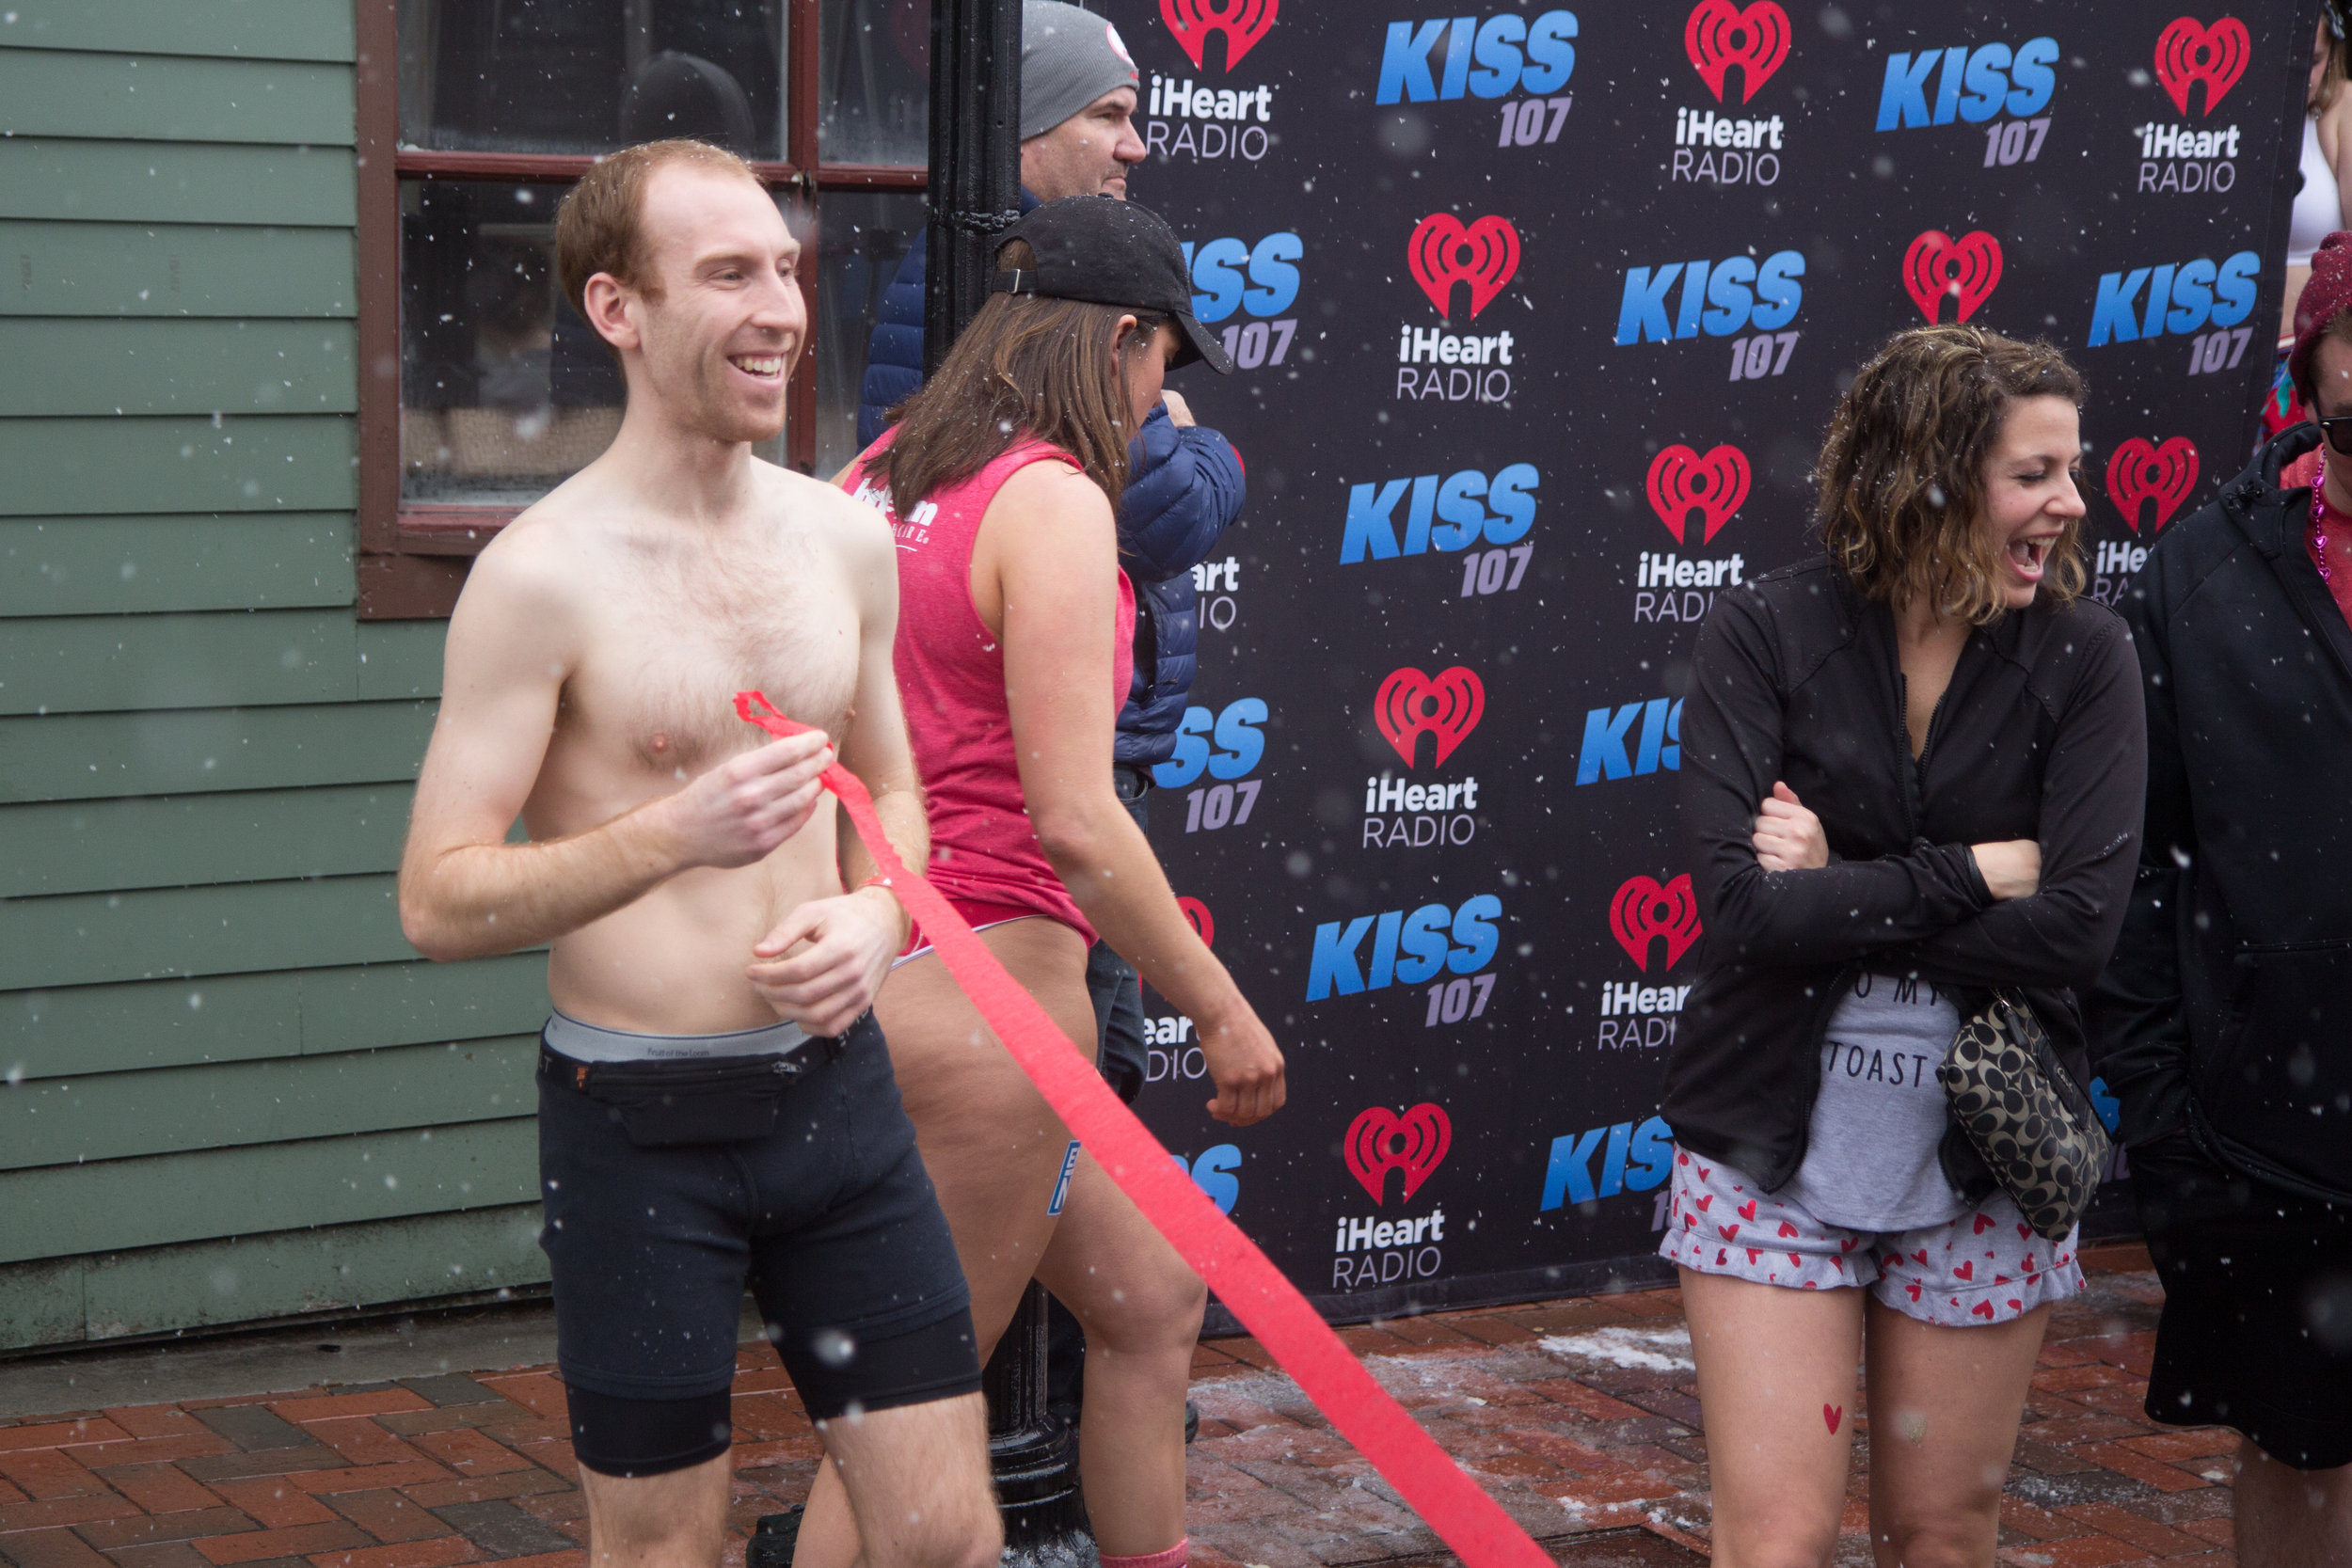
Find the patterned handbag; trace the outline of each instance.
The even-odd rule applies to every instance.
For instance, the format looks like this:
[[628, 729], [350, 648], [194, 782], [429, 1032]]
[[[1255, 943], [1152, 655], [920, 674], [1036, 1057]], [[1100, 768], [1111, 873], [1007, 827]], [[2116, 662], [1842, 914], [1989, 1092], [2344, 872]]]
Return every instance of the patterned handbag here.
[[2063, 1242], [2086, 1209], [2110, 1151], [2106, 1133], [2079, 1091], [2069, 1097], [2060, 1087], [2073, 1088], [2039, 1020], [2023, 998], [1996, 992], [1986, 1006], [1964, 1019], [1937, 1070], [1955, 1118], [2031, 1227], [2047, 1241]]

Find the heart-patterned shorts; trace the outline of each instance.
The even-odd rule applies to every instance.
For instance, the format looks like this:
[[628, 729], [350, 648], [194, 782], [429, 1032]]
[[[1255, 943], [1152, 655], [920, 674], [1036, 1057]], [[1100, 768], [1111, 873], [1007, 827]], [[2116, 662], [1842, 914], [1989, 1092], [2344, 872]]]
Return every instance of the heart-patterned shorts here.
[[1669, 1217], [1660, 1254], [1686, 1269], [1800, 1290], [1871, 1287], [1880, 1301], [1914, 1319], [1948, 1327], [2010, 1322], [2043, 1304], [2068, 1298], [2084, 1289], [2074, 1233], [2055, 1248], [2030, 1229], [2011, 1197], [1998, 1190], [1975, 1209], [1943, 1224], [1900, 1232], [1865, 1233], [1820, 1221], [1800, 1206], [1763, 1195], [1744, 1173], [1677, 1147]]

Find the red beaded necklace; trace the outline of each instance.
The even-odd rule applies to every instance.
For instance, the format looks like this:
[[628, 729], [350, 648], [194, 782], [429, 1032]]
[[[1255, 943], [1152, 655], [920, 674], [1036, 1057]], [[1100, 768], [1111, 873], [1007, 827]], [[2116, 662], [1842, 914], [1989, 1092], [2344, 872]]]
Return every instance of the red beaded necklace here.
[[2312, 487], [2311, 507], [2312, 528], [2310, 549], [2322, 580], [2328, 583], [2332, 592], [2332, 571], [2328, 557], [2326, 531], [2328, 511], [2324, 498], [2328, 477], [2326, 451], [2323, 446], [2317, 481]]

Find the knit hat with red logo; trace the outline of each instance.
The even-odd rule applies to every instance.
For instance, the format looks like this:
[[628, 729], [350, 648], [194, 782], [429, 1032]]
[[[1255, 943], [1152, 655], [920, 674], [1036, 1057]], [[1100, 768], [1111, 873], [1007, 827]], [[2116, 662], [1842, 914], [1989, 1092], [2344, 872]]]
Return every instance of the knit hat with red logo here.
[[2312, 404], [2312, 361], [2315, 348], [2330, 319], [2352, 309], [2352, 231], [2338, 230], [2328, 235], [2312, 257], [2310, 278], [2298, 298], [2294, 320], [2294, 340], [2287, 365], [2290, 379], [2306, 407]]
[[1043, 135], [1114, 89], [1138, 86], [1138, 70], [1113, 24], [1104, 17], [1060, 0], [1025, 0], [1023, 9], [1023, 49], [1019, 128], [1023, 139]]

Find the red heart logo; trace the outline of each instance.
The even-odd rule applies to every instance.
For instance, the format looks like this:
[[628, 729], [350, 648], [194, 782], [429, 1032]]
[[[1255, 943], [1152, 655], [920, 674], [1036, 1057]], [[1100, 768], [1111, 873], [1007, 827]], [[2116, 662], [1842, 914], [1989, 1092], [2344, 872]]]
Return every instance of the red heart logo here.
[[1751, 1248], [1745, 1249], [1748, 1260], [1753, 1265], [1760, 1259], [1760, 1249]]
[[1826, 1426], [1831, 1434], [1835, 1435], [1838, 1430], [1843, 1415], [1842, 1407], [1825, 1402], [1821, 1408]]
[[2201, 467], [2196, 443], [2186, 436], [2171, 436], [2159, 446], [2137, 436], [2119, 443], [2105, 470], [2107, 493], [2134, 532], [2141, 532], [2142, 503], [2154, 502], [2153, 522], [2146, 531], [2159, 532], [2179, 509], [2194, 486]]
[[2250, 56], [2250, 36], [2244, 23], [2233, 17], [2224, 16], [2208, 26], [2186, 15], [2172, 21], [2160, 35], [2154, 52], [2155, 73], [2181, 115], [2187, 115], [2190, 86], [2201, 81], [2206, 87], [2203, 113], [2209, 117], [2217, 102], [2240, 80]]
[[1845, 1263], [1842, 1255], [1830, 1258], [1832, 1263], [1840, 1273], [1844, 1272]]
[[1405, 1172], [1403, 1197], [1407, 1202], [1444, 1159], [1451, 1143], [1451, 1120], [1440, 1106], [1422, 1101], [1399, 1116], [1381, 1106], [1369, 1107], [1353, 1120], [1343, 1140], [1343, 1150], [1347, 1167], [1378, 1205], [1383, 1204], [1386, 1174], [1393, 1168]]
[[1915, 1283], [1906, 1287], [1910, 1298], [1915, 1305], [1921, 1298], [1922, 1287]]
[[1994, 1222], [1987, 1215], [1979, 1212], [1974, 1221], [1974, 1233], [1980, 1234], [1985, 1230], [1992, 1227]]
[[1841, 1240], [1841, 1252], [1851, 1252], [1859, 1243], [1859, 1237], [1848, 1237]]
[[2010, 1276], [1996, 1273], [1994, 1281], [1995, 1285], [2004, 1285], [2010, 1282]]
[[2022, 1266], [2025, 1271], [2030, 1274], [2035, 1271], [2035, 1264], [2033, 1255], [2029, 1253], [2024, 1258]]
[[1799, 1234], [1798, 1228], [1791, 1223], [1785, 1220], [1780, 1222], [1777, 1233], [1780, 1237], [1784, 1238]]
[[1972, 1315], [1981, 1316], [1989, 1320], [1994, 1316], [1994, 1309], [1991, 1301], [1980, 1302], [1971, 1309]]
[[1414, 668], [1401, 668], [1391, 673], [1376, 691], [1375, 709], [1375, 724], [1409, 768], [1414, 767], [1418, 738], [1425, 733], [1436, 736], [1434, 764], [1440, 767], [1477, 725], [1484, 712], [1484, 689], [1480, 678], [1467, 667], [1454, 666], [1432, 677]]
[[1790, 1253], [1788, 1256], [1793, 1267], [1803, 1268], [1803, 1259], [1800, 1254]]
[[1696, 1221], [1694, 1217], [1688, 1214], [1683, 1216], [1686, 1228], [1694, 1228]]
[[1757, 1207], [1757, 1201], [1752, 1198], [1749, 1202], [1739, 1207], [1738, 1212], [1743, 1219], [1753, 1221], [1756, 1217]]
[[1973, 1280], [1973, 1260], [1963, 1262], [1954, 1268], [1952, 1272], [1955, 1276], [1965, 1281]]
[[2016, 1227], [2022, 1239], [2030, 1238], [2033, 1232], [2029, 1225], [2021, 1222]]
[[1207, 906], [1197, 898], [1180, 895], [1176, 901], [1181, 911], [1205, 946], [1213, 945], [1215, 924]]
[[1788, 56], [1792, 34], [1788, 15], [1774, 0], [1756, 0], [1742, 10], [1724, 0], [1701, 0], [1687, 20], [1684, 39], [1687, 55], [1719, 103], [1724, 101], [1728, 68], [1736, 63], [1743, 68], [1743, 103], [1749, 102]]
[[1467, 227], [1450, 214], [1433, 214], [1421, 220], [1408, 242], [1407, 260], [1411, 274], [1441, 316], [1448, 316], [1453, 284], [1466, 281], [1470, 287], [1470, 315], [1474, 319], [1498, 294], [1516, 271], [1520, 256], [1520, 240], [1511, 222], [1496, 214], [1482, 217]]
[[1661, 449], [1651, 461], [1646, 479], [1647, 499], [1657, 515], [1678, 544], [1687, 543], [1686, 530], [1691, 513], [1697, 509], [1705, 524], [1698, 544], [1709, 543], [1749, 496], [1752, 480], [1750, 463], [1740, 448], [1718, 444], [1703, 456], [1690, 447], [1677, 444]]
[[1215, 0], [1161, 0], [1160, 15], [1196, 68], [1203, 69], [1206, 40], [1213, 31], [1225, 36], [1225, 71], [1230, 71], [1272, 27], [1279, 12], [1279, 0], [1228, 0], [1221, 6]]
[[1735, 1240], [1740, 1227], [1737, 1223], [1726, 1226], [1719, 1224], [1716, 1227], [1721, 1237], [1726, 1241]]
[[1611, 932], [1645, 974], [1651, 941], [1662, 937], [1666, 945], [1664, 969], [1671, 970], [1696, 941], [1702, 931], [1691, 877], [1686, 873], [1662, 885], [1645, 875], [1637, 875], [1621, 885], [1613, 898], [1610, 911]]
[[1719, 1266], [1727, 1266], [1727, 1253], [1725, 1249], [1719, 1248], [1717, 1262]]
[[1906, 251], [1902, 266], [1904, 287], [1929, 324], [1936, 323], [1943, 300], [1949, 295], [1958, 299], [1957, 322], [1965, 322], [1993, 292], [2002, 276], [2002, 252], [1998, 241], [1987, 231], [1974, 230], [1956, 241], [1943, 230], [1930, 230], [1916, 236]]
[[1711, 1204], [1714, 1195], [1707, 1194], [1700, 1197], [1696, 1206], [1702, 1212], [1706, 1211]]
[[[1711, 1180], [1711, 1172], [1708, 1168], [1701, 1166], [1698, 1171], [1699, 1178], [1702, 1181]], [[1620, 897], [1624, 892], [1621, 888]]]
[[2013, 1310], [2023, 1310], [2022, 1302], [2016, 1298], [2010, 1298], [2008, 1302], [2009, 1307]]
[[1912, 1255], [1912, 1260], [1923, 1266], [1929, 1261], [1927, 1254], [1924, 1249]]

